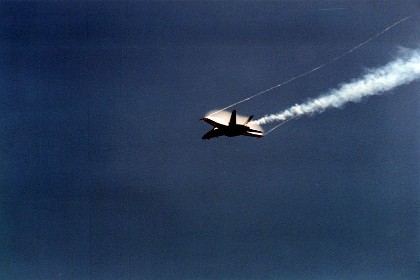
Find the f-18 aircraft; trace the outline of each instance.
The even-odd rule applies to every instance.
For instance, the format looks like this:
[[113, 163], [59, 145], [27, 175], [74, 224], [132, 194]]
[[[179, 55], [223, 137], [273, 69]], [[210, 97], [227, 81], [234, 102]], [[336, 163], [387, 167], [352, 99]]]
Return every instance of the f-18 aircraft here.
[[[201, 119], [213, 126], [213, 129], [206, 133], [201, 139], [210, 139], [216, 137], [223, 136], [231, 137], [243, 135], [244, 136], [248, 136], [260, 138], [264, 136], [262, 128], [258, 125], [250, 122], [253, 116], [247, 118], [240, 116], [236, 117], [236, 110], [233, 110], [231, 114], [229, 120], [229, 113], [225, 111], [217, 112], [209, 112], [206, 117]], [[243, 124], [238, 124], [237, 121], [243, 122]]]

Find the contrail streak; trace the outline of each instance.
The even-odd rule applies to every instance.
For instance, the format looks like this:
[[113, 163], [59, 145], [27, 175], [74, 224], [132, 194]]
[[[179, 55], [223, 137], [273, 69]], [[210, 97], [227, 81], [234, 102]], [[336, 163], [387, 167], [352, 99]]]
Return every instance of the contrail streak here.
[[339, 10], [343, 10], [346, 8], [320, 8], [316, 10], [323, 11], [332, 11]]
[[375, 95], [380, 95], [401, 85], [407, 84], [419, 78], [420, 78], [420, 49], [415, 50], [405, 50], [400, 57], [384, 66], [370, 71], [362, 77], [349, 83], [343, 84], [338, 88], [332, 90], [325, 94], [301, 104], [297, 104], [277, 114], [269, 115], [254, 121], [256, 124], [261, 125], [278, 121], [282, 122], [297, 117], [305, 115], [310, 115], [320, 113], [329, 108], [339, 108], [349, 102], [359, 102], [362, 98]]
[[272, 90], [287, 84], [295, 80], [305, 76], [326, 66], [334, 62], [351, 53], [357, 49], [368, 43], [377, 37], [383, 34], [395, 26], [410, 18], [412, 16], [409, 16], [399, 20], [386, 28], [380, 32], [376, 34], [342, 54], [333, 58], [333, 59], [312, 69], [274, 86], [265, 90], [264, 90], [244, 99], [234, 103], [217, 111], [213, 112], [213, 114], [220, 112], [239, 104], [252, 99], [256, 97]]

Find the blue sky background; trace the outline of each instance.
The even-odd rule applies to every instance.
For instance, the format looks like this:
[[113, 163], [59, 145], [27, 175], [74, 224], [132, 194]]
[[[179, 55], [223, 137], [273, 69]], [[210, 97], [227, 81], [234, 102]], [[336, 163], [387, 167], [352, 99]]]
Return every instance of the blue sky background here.
[[314, 97], [362, 75], [366, 69], [381, 66], [396, 58], [400, 47], [419, 49], [420, 5], [415, 1], [152, 2], [80, 1], [28, 2], [9, 1], [0, 4], [0, 278], [5, 279], [416, 279], [419, 274], [419, 123], [419, 81], [400, 87], [383, 96], [369, 98], [358, 104], [289, 122], [263, 139], [240, 137], [202, 141], [201, 136], [211, 128], [207, 123], [197, 121], [209, 110], [223, 107], [305, 72], [336, 57], [405, 16], [413, 17], [344, 58], [320, 70], [236, 107], [240, 114], [261, 117]]

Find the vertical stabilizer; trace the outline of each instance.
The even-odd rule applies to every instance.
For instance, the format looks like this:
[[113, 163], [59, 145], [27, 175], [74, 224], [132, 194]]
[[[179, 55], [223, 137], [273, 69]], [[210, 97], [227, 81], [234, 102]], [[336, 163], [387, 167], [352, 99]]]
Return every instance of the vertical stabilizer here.
[[235, 126], [236, 124], [236, 110], [233, 110], [231, 116], [229, 123], [229, 126]]

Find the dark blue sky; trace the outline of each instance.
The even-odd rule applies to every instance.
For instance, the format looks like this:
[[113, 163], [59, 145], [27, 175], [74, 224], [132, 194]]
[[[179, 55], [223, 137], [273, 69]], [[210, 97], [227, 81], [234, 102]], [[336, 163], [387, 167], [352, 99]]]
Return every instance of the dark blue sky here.
[[279, 111], [327, 91], [362, 75], [366, 69], [381, 66], [395, 58], [400, 47], [419, 48], [420, 5], [414, 1], [154, 2], [21, 2], [13, 1], [0, 3], [0, 86], [0, 279], [405, 279], [416, 279], [419, 274], [418, 234], [419, 224], [419, 81], [400, 87], [387, 94], [318, 115], [289, 122], [263, 139], [239, 137], [202, 141], [201, 136], [211, 128], [199, 119], [209, 110], [223, 107], [305, 72], [340, 55], [405, 16], [413, 17], [342, 59], [320, 70], [236, 107], [239, 113], [258, 117]]

